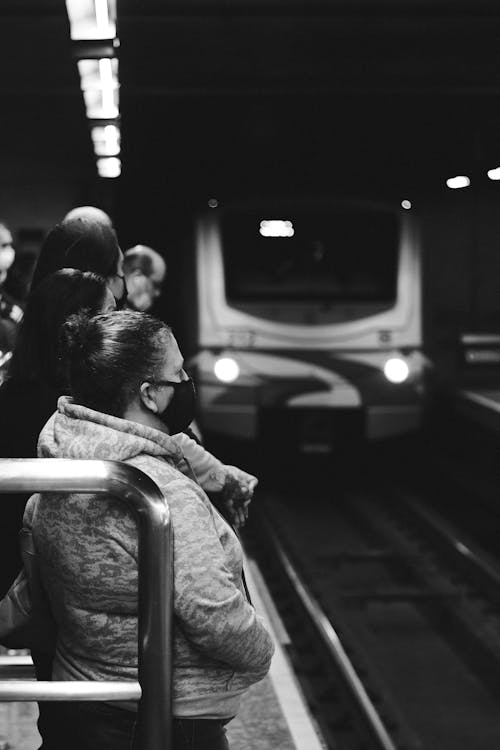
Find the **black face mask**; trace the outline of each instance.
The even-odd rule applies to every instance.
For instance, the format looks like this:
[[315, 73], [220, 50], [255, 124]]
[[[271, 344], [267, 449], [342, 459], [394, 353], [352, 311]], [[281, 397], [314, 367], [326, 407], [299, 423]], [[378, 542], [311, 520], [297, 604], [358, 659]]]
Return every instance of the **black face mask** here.
[[190, 378], [180, 382], [165, 381], [153, 381], [154, 384], [161, 385], [169, 385], [174, 387], [174, 394], [172, 399], [163, 412], [158, 415], [167, 427], [171, 434], [176, 434], [185, 430], [191, 423], [195, 417], [196, 399], [196, 394], [193, 382]]
[[115, 297], [116, 306], [116, 310], [125, 309], [127, 305], [128, 291], [125, 276], [117, 274], [115, 275], [122, 280], [123, 290], [122, 294], [120, 298]]

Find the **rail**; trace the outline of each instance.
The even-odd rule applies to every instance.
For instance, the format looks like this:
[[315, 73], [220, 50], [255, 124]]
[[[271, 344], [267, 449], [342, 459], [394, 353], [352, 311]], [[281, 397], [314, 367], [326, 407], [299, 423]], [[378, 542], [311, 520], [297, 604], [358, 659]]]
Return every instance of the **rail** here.
[[0, 492], [71, 492], [101, 494], [110, 494], [129, 505], [137, 517], [139, 536], [138, 682], [48, 682], [6, 681], [0, 682], [0, 701], [91, 700], [138, 700], [138, 733], [140, 750], [160, 750], [170, 746], [171, 728], [172, 665], [171, 660], [172, 629], [173, 561], [170, 515], [165, 499], [154, 482], [140, 470], [118, 461], [58, 459], [0, 459]]
[[367, 727], [373, 739], [373, 744], [369, 745], [375, 750], [397, 750], [396, 747], [377, 710], [366, 691], [342, 645], [340, 638], [319, 603], [308, 590], [301, 579], [278, 537], [267, 520], [263, 519], [261, 515], [263, 525], [272, 542], [287, 577], [293, 587], [303, 606], [312, 620], [326, 648], [336, 665], [348, 689], [364, 718]]

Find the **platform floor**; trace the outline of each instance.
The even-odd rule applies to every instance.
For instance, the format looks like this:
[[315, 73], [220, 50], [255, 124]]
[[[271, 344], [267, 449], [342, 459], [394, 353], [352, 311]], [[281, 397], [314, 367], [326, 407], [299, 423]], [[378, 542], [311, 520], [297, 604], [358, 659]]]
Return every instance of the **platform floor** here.
[[[246, 576], [253, 603], [268, 625], [274, 636], [276, 649], [269, 675], [261, 682], [254, 686], [244, 697], [239, 714], [227, 727], [231, 750], [322, 750], [326, 748], [307, 709], [299, 686], [290, 668], [284, 646], [287, 636], [275, 611], [261, 575], [253, 560], [246, 560]], [[35, 725], [38, 712], [36, 703], [0, 703], [0, 750], [37, 750], [41, 741]]]
[[[296, 750], [296, 746], [292, 738], [285, 719], [278, 706], [271, 680], [267, 677], [263, 682], [253, 688], [246, 696], [239, 714], [228, 726], [228, 736], [231, 750]], [[36, 722], [38, 711], [36, 703], [0, 703], [0, 750], [36, 750], [42, 741], [36, 729]]]

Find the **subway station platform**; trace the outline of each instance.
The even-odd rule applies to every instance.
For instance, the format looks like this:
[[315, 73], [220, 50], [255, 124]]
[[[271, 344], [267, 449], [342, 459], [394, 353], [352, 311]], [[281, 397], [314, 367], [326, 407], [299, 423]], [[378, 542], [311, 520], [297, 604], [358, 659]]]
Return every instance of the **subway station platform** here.
[[[253, 560], [247, 559], [245, 565], [246, 578], [254, 606], [266, 621], [274, 637], [276, 648], [269, 675], [261, 682], [256, 685], [245, 695], [239, 714], [228, 726], [228, 737], [231, 750], [325, 750], [326, 746], [319, 734], [313, 719], [307, 709], [301, 690], [291, 669], [286, 654], [287, 634], [277, 614], [261, 574]], [[38, 712], [36, 703], [0, 703], [0, 750], [37, 750], [41, 741], [35, 725]]]

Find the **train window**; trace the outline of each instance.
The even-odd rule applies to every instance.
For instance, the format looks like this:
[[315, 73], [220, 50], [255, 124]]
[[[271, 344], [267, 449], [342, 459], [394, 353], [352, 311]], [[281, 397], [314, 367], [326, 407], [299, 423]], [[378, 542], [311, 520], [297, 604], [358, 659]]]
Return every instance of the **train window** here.
[[[355, 208], [298, 209], [290, 211], [235, 210], [222, 215], [222, 239], [225, 267], [226, 298], [230, 305], [249, 302], [346, 304], [355, 303], [389, 306], [395, 302], [398, 265], [399, 235], [399, 223], [397, 215], [386, 211]], [[262, 222], [278, 221], [284, 226], [293, 227], [293, 232], [262, 232]]]

